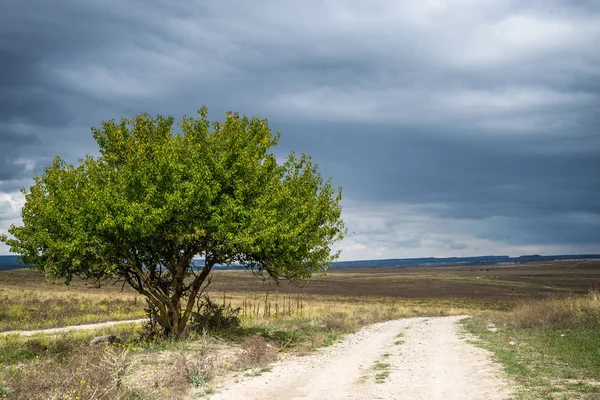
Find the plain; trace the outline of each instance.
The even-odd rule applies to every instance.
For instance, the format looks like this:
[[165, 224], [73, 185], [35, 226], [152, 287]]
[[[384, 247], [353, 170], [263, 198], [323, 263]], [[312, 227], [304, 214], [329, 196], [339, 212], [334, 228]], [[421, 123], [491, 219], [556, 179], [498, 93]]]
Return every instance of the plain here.
[[[366, 325], [385, 320], [407, 317], [469, 314], [475, 317], [464, 321], [464, 328], [478, 337], [477, 344], [491, 350], [520, 388], [516, 395], [521, 398], [597, 398], [600, 393], [600, 344], [597, 333], [600, 326], [600, 303], [597, 290], [600, 286], [600, 261], [576, 262], [556, 263], [446, 267], [342, 269], [315, 276], [303, 287], [283, 283], [279, 286], [244, 271], [215, 271], [207, 293], [220, 310], [230, 314], [239, 307], [239, 326], [213, 324], [204, 334], [191, 332], [186, 343], [146, 341], [142, 325], [126, 325], [94, 331], [75, 332], [65, 335], [38, 335], [26, 338], [16, 335], [6, 335], [0, 338], [0, 395], [12, 398], [163, 398], [167, 392], [170, 398], [183, 398], [191, 394], [209, 395], [223, 376], [259, 374], [280, 355], [305, 353], [334, 342], [344, 335]], [[76, 280], [69, 286], [48, 282], [38, 273], [25, 269], [0, 272], [0, 331], [29, 330], [144, 317], [144, 299], [126, 287], [116, 284], [97, 288]], [[89, 346], [90, 339], [101, 334], [114, 334], [121, 340], [119, 345]]]

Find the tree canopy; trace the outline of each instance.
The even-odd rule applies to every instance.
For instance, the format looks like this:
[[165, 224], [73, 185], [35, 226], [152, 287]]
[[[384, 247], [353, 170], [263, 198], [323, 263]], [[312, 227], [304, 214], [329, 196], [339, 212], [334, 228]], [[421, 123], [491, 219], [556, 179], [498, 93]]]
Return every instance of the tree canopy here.
[[[291, 154], [280, 164], [271, 150], [278, 143], [279, 135], [270, 130], [266, 119], [227, 112], [224, 122], [210, 122], [204, 106], [196, 118], [184, 117], [175, 132], [174, 118], [141, 114], [132, 119], [110, 120], [91, 130], [101, 152], [98, 157], [87, 156], [74, 165], [70, 165], [57, 156], [41, 176], [36, 176], [30, 189], [22, 191], [27, 199], [22, 210], [22, 225], [9, 227], [9, 236], [0, 237], [23, 262], [55, 279], [63, 279], [67, 284], [75, 276], [101, 284], [108, 279], [122, 279], [147, 298], [165, 335], [177, 338], [183, 333], [202, 287], [215, 264], [238, 264], [276, 279], [305, 280], [314, 272], [325, 269], [340, 255], [332, 250], [332, 244], [341, 239], [346, 231], [341, 216], [341, 188], [334, 188], [330, 179], [324, 182], [310, 156]], [[194, 269], [192, 260], [195, 256], [205, 257], [205, 267]]]

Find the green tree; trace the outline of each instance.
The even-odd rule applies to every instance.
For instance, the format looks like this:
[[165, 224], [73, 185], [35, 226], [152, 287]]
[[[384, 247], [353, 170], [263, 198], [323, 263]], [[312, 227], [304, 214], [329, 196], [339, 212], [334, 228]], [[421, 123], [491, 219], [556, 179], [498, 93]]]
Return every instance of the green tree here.
[[[207, 109], [203, 106], [197, 118], [184, 118], [175, 133], [173, 117], [139, 115], [132, 120], [109, 121], [91, 130], [101, 152], [98, 157], [87, 156], [74, 167], [57, 157], [41, 176], [36, 176], [30, 190], [22, 190], [27, 200], [22, 210], [22, 226], [10, 226], [10, 236], [0, 237], [25, 264], [44, 272], [50, 279], [62, 279], [68, 284], [74, 276], [102, 284], [112, 279], [122, 279], [147, 299], [165, 336], [180, 339], [211, 269], [216, 264], [239, 264], [258, 273], [264, 273], [276, 280], [285, 279], [296, 281], [308, 279], [313, 272], [326, 269], [340, 254], [330, 247], [346, 233], [341, 216], [341, 188], [334, 189], [330, 179], [324, 183], [310, 157], [291, 154], [280, 164], [270, 150], [278, 143], [279, 133], [273, 135], [266, 120], [228, 113], [224, 122], [208, 122]], [[200, 270], [193, 269], [192, 259], [196, 256], [205, 257], [205, 266]]]

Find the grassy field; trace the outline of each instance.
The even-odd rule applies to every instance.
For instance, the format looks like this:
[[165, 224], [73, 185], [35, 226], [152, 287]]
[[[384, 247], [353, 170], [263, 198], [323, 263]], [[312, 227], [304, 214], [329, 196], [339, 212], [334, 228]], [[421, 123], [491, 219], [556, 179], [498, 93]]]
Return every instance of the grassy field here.
[[[470, 309], [507, 309], [522, 300], [572, 294], [585, 294], [591, 289], [600, 288], [600, 262], [587, 261], [498, 266], [468, 267], [394, 268], [333, 270], [324, 275], [316, 275], [306, 286], [290, 285], [285, 283], [278, 287], [245, 271], [215, 271], [210, 289], [211, 296], [222, 298], [224, 294], [229, 301], [244, 303], [244, 298], [256, 308], [269, 291], [272, 300], [278, 297], [303, 295], [306, 299], [317, 298], [330, 302], [345, 301], [352, 298], [405, 300], [412, 304], [426, 303], [435, 306], [445, 307], [448, 303]], [[143, 318], [145, 301], [132, 290], [119, 284], [95, 288], [75, 279], [68, 287], [59, 282], [53, 283], [46, 281], [42, 274], [24, 269], [0, 272], [0, 331], [27, 329], [38, 329], [116, 320]]]
[[585, 296], [572, 296], [560, 298], [553, 298], [523, 303], [508, 312], [488, 312], [476, 314], [473, 319], [465, 320], [464, 325], [469, 331], [481, 339], [477, 344], [492, 351], [498, 361], [504, 365], [506, 370], [516, 381], [519, 389], [515, 398], [522, 399], [600, 399], [600, 292], [593, 291]]
[[83, 282], [75, 281], [68, 287], [59, 282], [55, 283], [47, 282], [42, 274], [25, 269], [0, 272], [0, 332], [15, 330], [31, 330], [118, 320], [124, 320], [141, 318], [145, 315], [143, 310], [145, 302], [131, 290], [121, 291], [122, 285], [109, 285], [100, 289], [90, 286], [86, 286]]
[[[459, 298], [485, 302], [489, 301], [514, 303], [520, 299], [542, 298], [552, 295], [564, 295], [570, 293], [586, 294], [590, 289], [600, 289], [600, 261], [586, 261], [584, 262], [564, 262], [531, 264], [452, 267], [355, 269], [331, 270], [325, 275], [315, 275], [308, 285], [301, 287], [284, 284], [276, 290], [282, 293], [300, 293], [333, 296], [367, 296], [415, 299], [432, 298], [446, 299], [451, 298]], [[269, 286], [268, 282], [258, 284], [250, 274], [237, 271], [215, 271], [212, 287], [213, 291], [238, 292], [264, 292]]]
[[[334, 342], [346, 333], [375, 322], [404, 317], [472, 314], [474, 318], [465, 323], [465, 327], [479, 338], [477, 344], [490, 349], [522, 389], [516, 396], [523, 399], [600, 398], [597, 383], [600, 379], [599, 306], [598, 296], [589, 291], [600, 287], [600, 262], [590, 261], [498, 266], [336, 270], [315, 278], [305, 287], [283, 284], [279, 287], [243, 271], [216, 271], [208, 294], [218, 303], [240, 307], [241, 326], [233, 330], [214, 332], [209, 336], [192, 336], [186, 343], [150, 342], [142, 340], [141, 325], [117, 327], [95, 332], [25, 338], [12, 335], [0, 337], [0, 395], [9, 398], [125, 399], [180, 398], [189, 391], [209, 395], [214, 374], [257, 374], [281, 352], [305, 353]], [[0, 271], [0, 331], [41, 328], [143, 317], [144, 300], [120, 284], [96, 288], [75, 280], [69, 287], [48, 282], [40, 274], [27, 270]], [[122, 340], [118, 346], [87, 346], [93, 335], [116, 334]]]

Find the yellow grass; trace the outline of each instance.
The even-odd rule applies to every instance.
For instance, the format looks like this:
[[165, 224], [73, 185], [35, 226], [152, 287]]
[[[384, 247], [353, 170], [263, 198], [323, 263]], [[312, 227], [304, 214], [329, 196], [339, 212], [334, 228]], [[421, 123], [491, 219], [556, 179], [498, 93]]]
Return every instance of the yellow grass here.
[[64, 326], [76, 325], [108, 321], [134, 319], [144, 317], [143, 309], [145, 302], [137, 296], [128, 293], [122, 294], [101, 292], [93, 293], [79, 293], [68, 291], [29, 290], [0, 287], [0, 331], [23, 330], [32, 330]]
[[502, 323], [507, 326], [519, 328], [529, 328], [537, 326], [570, 327], [574, 328], [584, 325], [596, 325], [600, 326], [600, 292], [595, 290], [589, 292], [588, 296], [571, 296], [560, 298], [552, 298], [531, 302], [524, 302], [518, 305], [509, 313], [501, 314]]

